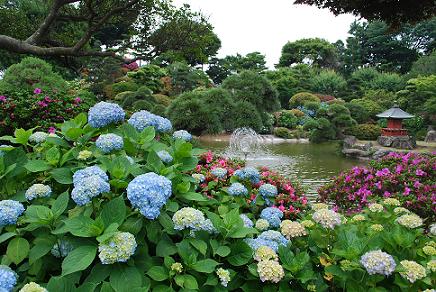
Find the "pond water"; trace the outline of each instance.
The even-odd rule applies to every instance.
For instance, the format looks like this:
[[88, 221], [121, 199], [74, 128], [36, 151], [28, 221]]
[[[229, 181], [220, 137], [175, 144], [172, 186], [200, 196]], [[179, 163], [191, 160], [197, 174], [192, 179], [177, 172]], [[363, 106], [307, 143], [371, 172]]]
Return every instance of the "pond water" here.
[[[246, 163], [251, 166], [266, 166], [279, 172], [294, 181], [298, 180], [306, 189], [309, 197], [314, 198], [317, 189], [324, 184], [330, 181], [332, 177], [354, 166], [363, 164], [363, 162], [355, 159], [346, 158], [340, 154], [338, 143], [329, 143], [320, 144], [302, 143], [285, 143], [266, 145], [267, 149], [269, 153], [255, 157], [249, 156]], [[228, 142], [218, 141], [202, 141], [201, 143], [204, 148], [219, 153], [223, 153], [228, 145]]]

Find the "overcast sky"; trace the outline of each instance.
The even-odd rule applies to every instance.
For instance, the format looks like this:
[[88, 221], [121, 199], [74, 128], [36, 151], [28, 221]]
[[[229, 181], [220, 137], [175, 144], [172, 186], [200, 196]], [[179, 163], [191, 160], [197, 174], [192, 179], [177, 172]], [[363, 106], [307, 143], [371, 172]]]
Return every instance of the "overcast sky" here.
[[222, 46], [219, 52], [220, 57], [237, 53], [244, 54], [255, 51], [259, 51], [266, 56], [267, 64], [271, 69], [278, 62], [282, 46], [288, 41], [293, 41], [303, 38], [309, 38], [320, 37], [332, 42], [347, 39], [349, 26], [356, 18], [351, 15], [342, 15], [335, 17], [329, 10], [303, 5], [293, 5], [293, 0], [173, 0], [178, 6], [184, 3], [190, 4], [193, 10], [200, 11], [209, 16], [215, 32], [221, 40]]

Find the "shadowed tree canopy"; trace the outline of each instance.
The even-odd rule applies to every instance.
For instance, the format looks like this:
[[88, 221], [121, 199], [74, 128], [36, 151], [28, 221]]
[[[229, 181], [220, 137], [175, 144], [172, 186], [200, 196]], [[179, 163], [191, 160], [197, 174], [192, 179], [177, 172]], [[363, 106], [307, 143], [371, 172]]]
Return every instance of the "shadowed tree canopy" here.
[[357, 16], [360, 16], [368, 20], [381, 20], [386, 22], [392, 27], [397, 27], [403, 23], [415, 23], [432, 17], [436, 15], [436, 6], [434, 0], [367, 0], [295, 0], [293, 4], [303, 4], [314, 5], [320, 8], [326, 8], [333, 12], [336, 15], [347, 13], [351, 13]]
[[323, 39], [317, 38], [309, 38], [307, 39], [301, 39], [294, 42], [289, 42], [283, 46], [281, 56], [277, 67], [287, 67], [295, 64], [308, 63], [323, 68], [335, 68], [338, 64], [338, 50], [335, 45]]
[[[54, 0], [50, 1], [36, 0], [0, 0], [0, 14], [2, 21], [0, 25], [0, 45], [1, 53], [37, 55], [46, 58], [64, 56], [82, 57], [87, 56], [109, 56], [121, 58], [127, 53], [135, 58], [149, 60], [165, 53], [172, 52], [180, 55], [191, 64], [204, 63], [208, 57], [215, 55], [220, 46], [219, 38], [213, 33], [213, 28], [201, 14], [192, 12], [188, 5], [178, 9], [167, 0]], [[10, 23], [17, 23], [12, 27]]]

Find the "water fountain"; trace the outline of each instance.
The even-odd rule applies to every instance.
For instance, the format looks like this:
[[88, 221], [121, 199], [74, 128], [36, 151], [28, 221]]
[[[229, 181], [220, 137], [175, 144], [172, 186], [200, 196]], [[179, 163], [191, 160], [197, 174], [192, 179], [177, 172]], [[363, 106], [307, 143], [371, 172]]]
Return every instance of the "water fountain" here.
[[235, 130], [232, 134], [230, 138], [229, 145], [224, 154], [225, 156], [230, 157], [237, 157], [247, 159], [250, 154], [255, 157], [262, 156], [270, 155], [263, 137], [257, 133], [252, 129], [243, 127]]

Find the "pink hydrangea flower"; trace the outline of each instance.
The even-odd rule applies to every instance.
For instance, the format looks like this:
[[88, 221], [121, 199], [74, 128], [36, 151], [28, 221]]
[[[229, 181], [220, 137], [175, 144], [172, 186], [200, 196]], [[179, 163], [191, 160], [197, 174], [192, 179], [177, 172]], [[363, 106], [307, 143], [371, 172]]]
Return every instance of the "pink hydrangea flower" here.
[[0, 97], [0, 101], [3, 102], [5, 102], [7, 98], [6, 97], [6, 96], [1, 95]]
[[42, 89], [38, 88], [35, 88], [34, 90], [34, 94], [38, 94], [42, 93]]

